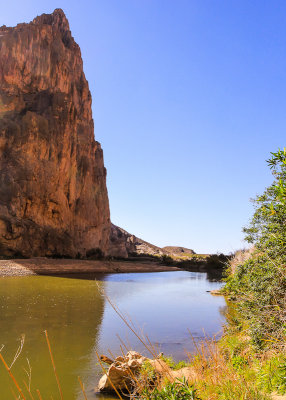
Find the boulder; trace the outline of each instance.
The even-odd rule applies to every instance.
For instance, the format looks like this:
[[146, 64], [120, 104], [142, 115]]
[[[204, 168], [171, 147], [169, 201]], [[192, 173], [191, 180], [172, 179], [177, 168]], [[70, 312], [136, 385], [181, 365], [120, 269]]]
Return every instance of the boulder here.
[[104, 392], [114, 392], [116, 390], [123, 393], [135, 391], [143, 362], [148, 362], [153, 369], [159, 380], [163, 379], [172, 382], [176, 381], [178, 379], [185, 379], [190, 382], [194, 381], [196, 378], [196, 373], [192, 367], [185, 367], [178, 370], [174, 370], [163, 360], [159, 356], [154, 359], [147, 358], [134, 351], [129, 351], [126, 355], [117, 357], [114, 361], [105, 356], [101, 356], [101, 361], [102, 361], [110, 365], [106, 373], [101, 378], [95, 391]]
[[[123, 391], [130, 390], [134, 385], [134, 377], [138, 374], [143, 363], [147, 359], [138, 353], [134, 351], [129, 351], [124, 357], [120, 356], [115, 359], [112, 363], [108, 369], [107, 373], [102, 376], [98, 384], [97, 390], [101, 392], [105, 391], [107, 392], [114, 391], [114, 387], [119, 391]], [[103, 356], [100, 358], [103, 359]]]

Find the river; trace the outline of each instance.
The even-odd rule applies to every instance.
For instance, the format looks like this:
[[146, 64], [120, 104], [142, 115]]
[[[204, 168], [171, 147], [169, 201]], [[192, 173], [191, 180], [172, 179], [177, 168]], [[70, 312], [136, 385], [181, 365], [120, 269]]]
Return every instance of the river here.
[[[114, 311], [103, 292], [110, 298], [133, 325], [138, 332], [148, 337], [157, 348], [166, 355], [171, 354], [175, 360], [186, 359], [186, 351], [194, 351], [191, 336], [198, 339], [205, 335], [212, 336], [221, 333], [224, 320], [223, 311], [225, 307], [224, 298], [210, 295], [208, 291], [217, 289], [222, 285], [205, 273], [182, 271], [173, 272], [109, 274], [61, 277], [41, 276], [13, 277], [0, 278], [0, 348], [4, 345], [2, 355], [10, 366], [19, 345], [21, 334], [25, 335], [23, 350], [11, 369], [22, 387], [23, 381], [28, 379], [24, 369], [28, 369], [28, 359], [32, 369], [31, 384], [33, 390], [39, 389], [44, 400], [58, 399], [57, 387], [44, 334], [47, 329], [64, 397], [68, 400], [83, 400], [78, 381], [78, 375], [84, 383], [89, 400], [103, 397], [93, 393], [101, 373], [97, 360], [96, 352], [110, 356], [110, 352], [115, 355], [121, 355], [122, 342], [129, 349], [133, 349], [150, 356], [144, 347]], [[0, 364], [0, 400], [14, 399], [12, 392], [15, 388], [3, 366]]]

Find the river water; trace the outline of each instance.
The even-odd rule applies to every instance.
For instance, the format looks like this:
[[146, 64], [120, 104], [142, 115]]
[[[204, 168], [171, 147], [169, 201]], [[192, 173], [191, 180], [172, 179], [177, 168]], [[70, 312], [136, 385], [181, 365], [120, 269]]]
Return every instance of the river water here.
[[[121, 355], [122, 342], [129, 349], [133, 349], [150, 356], [145, 348], [115, 312], [108, 301], [106, 295], [113, 302], [133, 325], [138, 333], [145, 335], [165, 355], [171, 354], [175, 360], [186, 359], [186, 351], [194, 351], [191, 336], [198, 338], [220, 334], [224, 320], [223, 313], [225, 306], [224, 298], [212, 296], [207, 291], [218, 289], [221, 285], [205, 273], [182, 271], [147, 273], [106, 274], [95, 276], [50, 277], [44, 276], [10, 277], [0, 278], [0, 348], [4, 345], [1, 353], [10, 366], [20, 342], [21, 334], [25, 335], [23, 350], [11, 369], [22, 387], [24, 379], [27, 383], [28, 358], [32, 370], [31, 377], [31, 386], [33, 390], [39, 389], [44, 400], [59, 399], [58, 391], [45, 340], [44, 331], [48, 331], [56, 366], [64, 395], [65, 400], [83, 400], [78, 381], [78, 375], [84, 383], [89, 400], [103, 398], [93, 392], [101, 373], [96, 354]], [[0, 400], [16, 399], [11, 391], [17, 391], [4, 368], [0, 364]]]

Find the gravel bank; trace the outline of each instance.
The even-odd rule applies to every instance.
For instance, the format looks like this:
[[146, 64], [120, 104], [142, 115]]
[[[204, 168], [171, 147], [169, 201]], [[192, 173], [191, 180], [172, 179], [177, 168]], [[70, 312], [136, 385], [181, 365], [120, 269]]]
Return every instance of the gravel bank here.
[[127, 261], [114, 261], [84, 260], [62, 259], [33, 258], [31, 259], [0, 260], [0, 277], [7, 276], [45, 275], [54, 275], [78, 273], [96, 273], [100, 272], [105, 273], [143, 272], [152, 272], [175, 271], [179, 268], [166, 266], [160, 264], [149, 262], [143, 262], [137, 261], [133, 262]]

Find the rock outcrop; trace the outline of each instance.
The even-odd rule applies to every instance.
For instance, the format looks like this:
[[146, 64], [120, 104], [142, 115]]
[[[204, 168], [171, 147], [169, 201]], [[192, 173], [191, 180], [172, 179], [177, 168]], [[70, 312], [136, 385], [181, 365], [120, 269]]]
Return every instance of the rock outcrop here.
[[109, 248], [108, 252], [110, 256], [123, 258], [127, 258], [131, 256], [139, 256], [146, 255], [157, 256], [161, 256], [165, 254], [162, 249], [143, 240], [139, 238], [134, 235], [129, 233], [123, 229], [111, 223], [111, 226]]
[[111, 256], [116, 257], [124, 258], [140, 256], [157, 256], [155, 257], [169, 256], [173, 257], [178, 256], [190, 256], [196, 254], [193, 250], [182, 247], [169, 246], [167, 247], [161, 248], [143, 240], [115, 225], [111, 224], [110, 238], [108, 254]]
[[110, 365], [107, 372], [101, 378], [95, 391], [104, 392], [113, 392], [115, 387], [118, 391], [130, 390], [134, 384], [134, 378], [139, 373], [143, 363], [148, 359], [140, 354], [134, 351], [129, 351], [125, 356], [121, 356], [117, 357], [114, 361], [105, 356], [101, 356], [101, 361], [106, 363]]
[[175, 246], [167, 246], [162, 248], [162, 251], [166, 252], [166, 254], [169, 254], [175, 256], [193, 255], [197, 253], [194, 252], [194, 250], [183, 247]]
[[0, 255], [47, 256], [85, 256], [99, 248], [104, 254], [108, 251], [110, 227], [109, 205], [106, 184], [106, 172], [103, 161], [103, 153], [99, 143], [94, 140], [94, 131], [91, 107], [91, 94], [84, 74], [80, 49], [72, 37], [66, 17], [62, 10], [58, 9], [51, 14], [44, 14], [36, 18], [30, 24], [19, 24], [13, 28], [4, 26], [0, 27]]
[[[110, 365], [110, 366], [106, 372], [99, 381], [98, 385], [95, 389], [95, 392], [111, 392], [115, 391], [128, 394], [133, 393], [133, 394], [138, 393], [138, 390], [146, 388], [150, 385], [154, 388], [155, 375], [156, 377], [157, 385], [160, 386], [159, 382], [174, 382], [178, 380], [184, 379], [190, 383], [196, 381], [197, 375], [193, 367], [184, 367], [175, 371], [162, 359], [161, 354], [154, 359], [147, 358], [143, 356], [135, 351], [129, 351], [123, 356], [116, 357], [114, 361], [104, 355], [100, 357], [100, 361]], [[149, 383], [147, 378], [140, 383], [140, 373], [145, 363], [153, 372], [153, 377]]]

